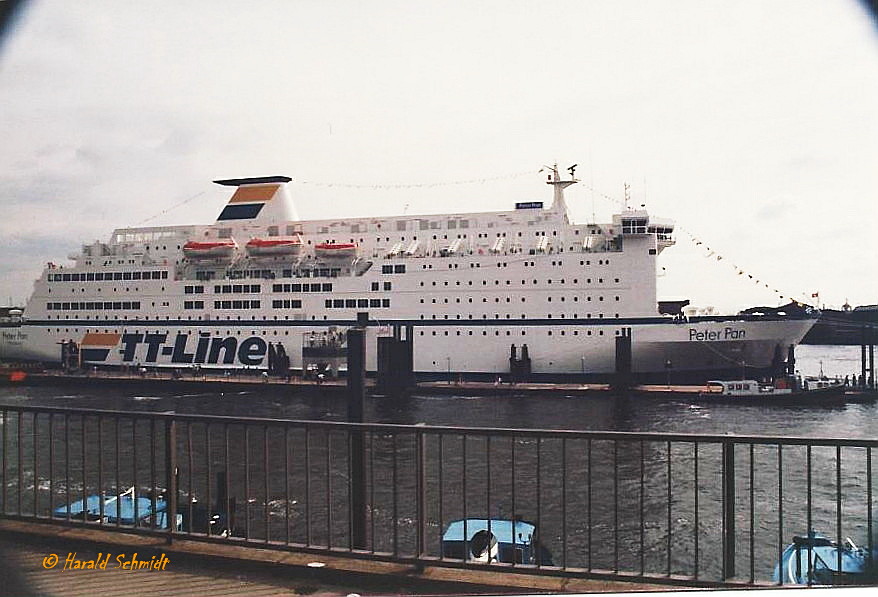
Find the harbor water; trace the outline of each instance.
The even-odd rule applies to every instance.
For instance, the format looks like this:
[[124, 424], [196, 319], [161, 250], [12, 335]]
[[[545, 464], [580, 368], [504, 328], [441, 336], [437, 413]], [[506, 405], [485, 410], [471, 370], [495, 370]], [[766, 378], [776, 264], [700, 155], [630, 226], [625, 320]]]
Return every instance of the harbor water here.
[[[524, 398], [520, 396], [415, 396], [401, 400], [367, 399], [366, 422], [482, 427], [690, 433], [724, 433], [856, 438], [878, 438], [878, 421], [875, 404], [854, 404], [825, 407], [760, 404], [692, 404], [683, 397], [676, 399], [640, 398], [622, 401], [600, 394], [593, 396], [572, 396], [546, 395]], [[159, 384], [148, 392], [103, 385], [88, 389], [45, 386], [34, 387], [0, 386], [0, 404], [21, 404], [214, 415], [343, 421], [348, 410], [343, 395], [295, 395], [283, 388], [256, 388], [252, 391], [231, 393], [209, 392], [180, 395], [164, 391]], [[797, 348], [797, 369], [807, 375], [846, 376], [860, 371], [860, 347], [803, 345]]]
[[[425, 448], [433, 457], [426, 471], [427, 490], [439, 500], [428, 507], [428, 544], [435, 551], [443, 525], [457, 516], [509, 518], [516, 515], [539, 521], [544, 543], [567, 566], [692, 574], [694, 564], [703, 579], [721, 575], [721, 445], [697, 446], [683, 442], [532, 439], [512, 436], [428, 438]], [[596, 396], [414, 396], [402, 399], [369, 398], [366, 405], [366, 422], [471, 427], [562, 430], [691, 433], [873, 439], [878, 437], [878, 405], [867, 403], [826, 405], [693, 404], [684, 399]], [[742, 444], [736, 450], [739, 576], [747, 576], [749, 566], [757, 580], [768, 581], [780, 548], [796, 534], [805, 534], [807, 522], [836, 538], [839, 503], [844, 509], [844, 534], [860, 544], [867, 544], [872, 490], [866, 483], [872, 453], [860, 448], [785, 446], [782, 471], [777, 471], [778, 446]], [[0, 388], [0, 404], [48, 406], [343, 422], [348, 408], [343, 395], [292, 394], [286, 388], [256, 388], [250, 392], [174, 394], [161, 389], [132, 391], [122, 385], [87, 388], [7, 386]], [[324, 491], [334, 498], [308, 510], [300, 488], [309, 482], [296, 461], [285, 483], [293, 485], [296, 499], [279, 500], [273, 469], [284, 470], [285, 461], [265, 458], [265, 467], [244, 496], [240, 487], [231, 490], [253, 507], [252, 525], [275, 537], [326, 532], [317, 542], [345, 543], [346, 505], [333, 501], [345, 493], [347, 469], [345, 438], [332, 439], [329, 431], [310, 448], [308, 436], [292, 438], [292, 454], [310, 451], [314, 467], [324, 453], [327, 475], [332, 461], [340, 466]], [[371, 434], [369, 471], [377, 471], [370, 497], [371, 535], [379, 549], [412, 548], [415, 511], [411, 492], [416, 448], [411, 436], [390, 436]], [[860, 372], [860, 347], [803, 345], [797, 349], [797, 368], [803, 373], [843, 377]], [[262, 446], [290, 440], [256, 428], [251, 436], [234, 429], [224, 455], [209, 454], [214, 466], [239, 469], [262, 459]], [[222, 429], [195, 431], [195, 463], [203, 461], [202, 445], [221, 447]], [[197, 468], [182, 475], [196, 478], [197, 491], [204, 495], [208, 474]], [[83, 487], [74, 473], [70, 491], [92, 493], [96, 487]], [[122, 446], [122, 459], [129, 459], [132, 446]], [[812, 486], [804, 485], [808, 463]], [[114, 444], [109, 428], [106, 446]], [[776, 517], [781, 503], [785, 518]], [[258, 517], [265, 511], [271, 524]]]

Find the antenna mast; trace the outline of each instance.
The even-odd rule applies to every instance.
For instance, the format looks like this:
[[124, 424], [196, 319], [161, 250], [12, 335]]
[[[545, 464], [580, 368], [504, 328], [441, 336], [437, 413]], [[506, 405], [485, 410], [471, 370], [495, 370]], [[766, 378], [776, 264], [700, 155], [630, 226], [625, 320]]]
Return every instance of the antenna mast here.
[[552, 172], [548, 177], [547, 184], [554, 186], [554, 193], [552, 210], [563, 213], [565, 217], [569, 220], [566, 203], [563, 190], [567, 187], [579, 182], [573, 175], [578, 164], [574, 164], [566, 169], [570, 172], [571, 179], [567, 180], [561, 180], [557, 164], [552, 166], [545, 166]]

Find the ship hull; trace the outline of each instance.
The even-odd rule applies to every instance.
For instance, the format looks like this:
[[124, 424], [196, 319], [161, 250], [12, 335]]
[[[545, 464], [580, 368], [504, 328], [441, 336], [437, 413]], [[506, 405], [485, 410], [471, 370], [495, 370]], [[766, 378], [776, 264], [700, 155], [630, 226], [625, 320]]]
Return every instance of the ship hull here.
[[[685, 321], [667, 321], [660, 318], [635, 318], [611, 321], [577, 320], [532, 323], [528, 321], [431, 323], [401, 320], [396, 324], [413, 327], [415, 375], [420, 379], [492, 379], [509, 374], [511, 346], [515, 345], [518, 357], [526, 344], [531, 364], [528, 379], [548, 381], [609, 381], [616, 370], [616, 335], [630, 329], [632, 370], [637, 380], [683, 383], [726, 377], [768, 375], [778, 367], [778, 355], [785, 355], [788, 346], [798, 344], [815, 320], [811, 319], [754, 320], [716, 317]], [[301, 322], [200, 322], [151, 321], [75, 322], [53, 323], [27, 322], [19, 328], [4, 328], [0, 344], [0, 358], [11, 361], [34, 361], [61, 364], [63, 343], [74, 341], [79, 351], [73, 364], [80, 366], [132, 366], [183, 368], [197, 365], [206, 369], [268, 369], [270, 352], [280, 344], [290, 359], [290, 369], [301, 371], [308, 357], [304, 339], [332, 328], [342, 331], [356, 323], [351, 321]], [[367, 327], [367, 369], [375, 372], [377, 336], [389, 334], [390, 321]]]

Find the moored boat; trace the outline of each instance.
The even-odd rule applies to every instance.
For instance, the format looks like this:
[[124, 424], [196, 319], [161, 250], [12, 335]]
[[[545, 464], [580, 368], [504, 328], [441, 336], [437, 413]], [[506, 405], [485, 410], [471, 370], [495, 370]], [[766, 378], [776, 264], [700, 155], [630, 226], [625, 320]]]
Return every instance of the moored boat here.
[[821, 399], [838, 398], [843, 399], [846, 387], [841, 380], [822, 378], [806, 378], [802, 380], [796, 377], [781, 377], [774, 383], [766, 383], [751, 379], [733, 380], [712, 380], [707, 382], [705, 390], [698, 393], [699, 399], [707, 401], [714, 400], [729, 400], [733, 401], [795, 399]]
[[[139, 495], [134, 486], [118, 494], [94, 494], [73, 502], [56, 507], [51, 514], [56, 519], [82, 520], [107, 524], [168, 529], [169, 525], [168, 501], [164, 495]], [[212, 511], [193, 496], [189, 499], [178, 499], [177, 511], [173, 518], [176, 531], [181, 531], [223, 536], [230, 536], [234, 524], [235, 498], [226, 499], [224, 491], [225, 477], [217, 475], [217, 501]]]
[[840, 545], [812, 529], [806, 536], [795, 536], [792, 543], [786, 547], [774, 571], [774, 581], [785, 584], [804, 585], [862, 585], [874, 583], [876, 576], [875, 566], [878, 562], [878, 554], [857, 546], [848, 538]]
[[442, 557], [458, 559], [480, 563], [490, 563], [494, 562], [551, 566], [553, 561], [550, 552], [539, 542], [536, 525], [522, 520], [468, 518], [450, 522], [442, 536]]
[[[69, 517], [89, 521], [102, 521], [111, 524], [135, 525], [139, 526], [144, 525], [168, 528], [167, 503], [163, 498], [153, 498], [136, 495], [134, 486], [117, 495], [91, 495], [77, 501], [57, 507], [53, 512], [53, 516], [57, 518]], [[182, 524], [182, 516], [177, 514], [177, 529]]]

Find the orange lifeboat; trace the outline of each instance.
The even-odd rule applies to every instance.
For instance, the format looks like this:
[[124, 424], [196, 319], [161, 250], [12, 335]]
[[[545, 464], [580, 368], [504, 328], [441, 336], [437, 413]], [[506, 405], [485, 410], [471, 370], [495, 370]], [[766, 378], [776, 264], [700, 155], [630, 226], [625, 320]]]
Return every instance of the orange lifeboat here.
[[352, 259], [356, 257], [358, 253], [358, 245], [355, 243], [320, 243], [315, 245], [315, 254], [318, 258], [329, 259]]
[[296, 255], [300, 254], [302, 243], [300, 236], [288, 237], [253, 238], [245, 244], [245, 248], [248, 254], [254, 256]]
[[187, 242], [183, 247], [184, 256], [190, 259], [226, 259], [231, 257], [239, 245], [232, 239], [224, 239], [222, 240], [205, 242], [191, 241]]

